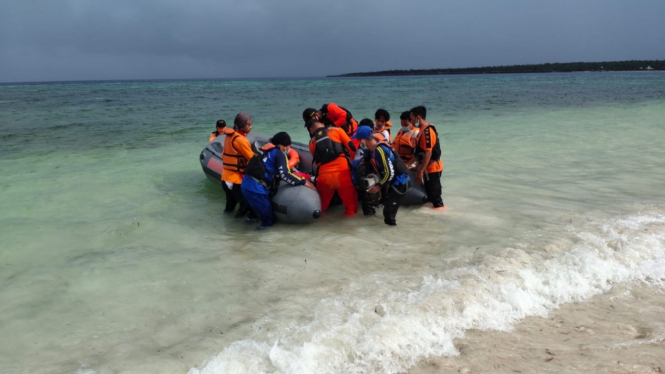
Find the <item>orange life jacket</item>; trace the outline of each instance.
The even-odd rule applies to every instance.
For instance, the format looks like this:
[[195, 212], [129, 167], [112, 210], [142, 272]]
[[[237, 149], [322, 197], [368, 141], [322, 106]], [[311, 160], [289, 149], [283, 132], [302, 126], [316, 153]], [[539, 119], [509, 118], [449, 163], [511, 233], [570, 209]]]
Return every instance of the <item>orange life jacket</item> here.
[[[290, 170], [291, 170], [298, 165], [300, 159], [298, 154], [297, 151], [292, 148], [290, 148], [288, 153], [287, 154], [287, 163]], [[275, 145], [271, 143], [266, 143], [265, 145], [261, 147], [261, 150], [265, 152], [275, 148]]]
[[380, 133], [374, 133], [372, 134], [379, 144], [383, 144], [389, 146], [390, 148], [390, 144], [386, 138]]
[[219, 134], [217, 131], [211, 133], [209, 139], [209, 143], [213, 141]]
[[348, 157], [345, 147], [337, 141], [330, 138], [328, 132], [333, 130], [324, 127], [315, 131], [310, 142], [310, 149], [313, 148], [314, 152], [312, 153], [313, 159], [319, 166], [333, 161], [340, 157]]
[[243, 174], [248, 161], [245, 157], [238, 152], [234, 146], [234, 144], [239, 138], [244, 136], [234, 130], [230, 129], [225, 129], [224, 133], [226, 136], [222, 158], [224, 169], [227, 170]]
[[397, 134], [393, 143], [393, 148], [397, 153], [403, 161], [407, 161], [413, 157], [415, 152], [415, 138], [413, 130], [403, 132], [401, 131]]
[[262, 151], [268, 151], [276, 147], [275, 146], [275, 145], [271, 143], [265, 143], [261, 148]]
[[291, 169], [295, 168], [298, 164], [300, 160], [298, 152], [296, 151], [292, 148], [290, 148], [288, 153], [287, 155], [288, 161], [288, 165], [289, 169]]
[[394, 125], [389, 121], [387, 121], [385, 127], [384, 125], [384, 130], [387, 130], [388, 132], [389, 137], [387, 140], [389, 143], [392, 142], [392, 136], [391, 127]]

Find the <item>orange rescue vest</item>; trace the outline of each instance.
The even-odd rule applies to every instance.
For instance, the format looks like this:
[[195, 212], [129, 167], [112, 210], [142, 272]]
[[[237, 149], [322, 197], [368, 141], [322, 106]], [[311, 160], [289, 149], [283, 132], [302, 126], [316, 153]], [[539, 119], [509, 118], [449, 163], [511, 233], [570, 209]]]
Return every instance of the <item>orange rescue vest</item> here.
[[238, 152], [235, 147], [234, 144], [239, 137], [243, 137], [244, 136], [234, 130], [224, 130], [226, 137], [222, 156], [223, 166], [225, 170], [236, 172], [243, 174], [248, 161], [245, 157]]
[[292, 148], [290, 148], [288, 154], [287, 153], [288, 165], [289, 169], [291, 169], [295, 168], [298, 164], [300, 160], [299, 154]]
[[415, 152], [415, 138], [413, 130], [401, 132], [401, 131], [397, 134], [393, 143], [393, 148], [397, 153], [403, 161], [407, 161], [413, 157]]
[[319, 166], [333, 161], [340, 157], [348, 157], [345, 147], [340, 143], [329, 138], [328, 133], [329, 129], [324, 127], [315, 131], [310, 144], [315, 143], [313, 159]]

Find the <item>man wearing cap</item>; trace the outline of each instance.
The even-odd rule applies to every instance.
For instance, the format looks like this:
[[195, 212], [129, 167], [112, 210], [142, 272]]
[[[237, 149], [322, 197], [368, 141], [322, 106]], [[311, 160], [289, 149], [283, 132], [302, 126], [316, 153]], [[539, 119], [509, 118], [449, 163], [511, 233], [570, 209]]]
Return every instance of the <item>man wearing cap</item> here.
[[342, 129], [335, 127], [325, 127], [323, 123], [316, 119], [311, 119], [304, 124], [311, 136], [309, 148], [317, 167], [317, 190], [320, 196], [322, 205], [321, 213], [325, 213], [336, 191], [342, 201], [342, 205], [346, 208], [344, 216], [352, 216], [356, 214], [358, 206], [358, 197], [352, 181], [350, 164], [350, 160], [355, 156], [356, 149], [348, 136]]
[[[260, 226], [256, 229], [261, 230], [272, 226], [275, 222], [275, 217], [270, 199], [270, 194], [275, 191], [280, 179], [293, 186], [304, 185], [315, 190], [314, 185], [306, 179], [293, 174], [289, 168], [286, 154], [290, 151], [291, 139], [287, 132], [279, 132], [272, 137], [269, 143], [262, 147], [263, 155], [251, 160], [246, 169], [246, 173], [242, 181], [242, 193], [247, 203], [260, 220]], [[263, 165], [254, 165], [260, 163]]]
[[378, 134], [372, 133], [372, 129], [361, 126], [355, 136], [368, 150], [364, 157], [364, 163], [371, 165], [370, 170], [374, 171], [378, 177], [378, 182], [365, 191], [369, 194], [381, 193], [380, 203], [383, 204], [384, 223], [392, 226], [396, 225], [396, 215], [402, 200], [408, 189], [410, 180], [407, 167], [398, 156], [396, 156], [392, 149], [387, 143], [383, 137]]
[[[366, 216], [373, 215], [376, 213], [374, 208], [368, 201], [365, 190], [361, 185], [360, 181], [358, 179], [358, 172], [364, 174], [365, 166], [363, 162], [367, 151], [367, 147], [360, 144], [360, 140], [354, 135], [351, 140], [357, 149], [355, 156], [352, 162], [352, 180], [357, 189], [357, 193], [361, 203], [362, 213]], [[356, 135], [362, 131], [366, 134], [370, 128], [369, 134], [373, 132], [374, 122], [368, 118], [364, 118], [359, 123]], [[367, 128], [363, 129], [363, 127]]]
[[318, 110], [313, 108], [308, 108], [303, 111], [303, 119], [306, 124], [309, 120], [315, 119], [314, 120], [322, 121], [322, 116]]

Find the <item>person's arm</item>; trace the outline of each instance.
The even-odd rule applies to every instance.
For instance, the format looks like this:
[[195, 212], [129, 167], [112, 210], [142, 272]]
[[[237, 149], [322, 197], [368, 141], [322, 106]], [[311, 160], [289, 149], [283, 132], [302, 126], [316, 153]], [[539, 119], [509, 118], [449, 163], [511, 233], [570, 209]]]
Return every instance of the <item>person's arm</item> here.
[[377, 146], [375, 154], [376, 158], [377, 164], [380, 165], [383, 170], [383, 177], [379, 183], [382, 189], [385, 186], [394, 179], [394, 169], [392, 161], [389, 159], [389, 155], [385, 152], [381, 146]]
[[419, 140], [421, 143], [421, 148], [424, 149], [423, 159], [420, 162], [417, 168], [416, 177], [416, 183], [422, 184], [423, 182], [424, 174], [429, 163], [431, 159], [432, 153], [432, 149], [434, 145], [435, 139], [433, 140], [431, 135], [432, 131], [430, 127], [423, 129], [427, 132], [422, 134]]
[[317, 160], [314, 159], [315, 153], [316, 143], [315, 139], [312, 139], [309, 144], [308, 147], [311, 155], [314, 161], [316, 162]]
[[388, 156], [379, 145], [374, 153], [377, 165], [379, 169], [383, 169], [383, 176], [381, 180], [376, 184], [370, 188], [367, 192], [372, 193], [377, 193], [391, 181], [394, 177], [394, 170], [393, 165]]
[[280, 179], [293, 186], [304, 185], [306, 184], [306, 179], [299, 177], [296, 175], [292, 174], [288, 166], [287, 159], [283, 152], [277, 150], [275, 153], [274, 160], [277, 171]]
[[417, 133], [413, 133], [415, 134], [412, 134], [409, 140], [410, 145], [412, 149], [411, 155], [405, 162], [406, 165], [412, 170], [416, 171], [418, 166], [417, 162], [417, 158], [415, 154], [416, 146]]
[[234, 146], [240, 155], [241, 154], [245, 159], [250, 160], [254, 155], [254, 153], [251, 147], [251, 145], [247, 139], [243, 137], [238, 137], [236, 138], [240, 141], [236, 141]]
[[357, 167], [363, 160], [365, 156], [365, 153], [363, 149], [361, 148], [359, 149], [358, 149], [352, 162], [352, 166], [355, 167]]
[[419, 164], [417, 168], [416, 177], [416, 182], [420, 184], [423, 184], [424, 173], [428, 165], [431, 158], [432, 152], [433, 151], [429, 150], [424, 152], [423, 158], [421, 162]]
[[394, 141], [391, 144], [392, 149], [397, 153], [399, 154], [399, 138], [401, 133], [399, 132], [398, 132], [395, 137]]
[[350, 138], [344, 131], [340, 129], [337, 133], [339, 136], [340, 143], [342, 143], [345, 147], [349, 153], [349, 156], [352, 161], [355, 158], [356, 148]]
[[416, 164], [417, 160], [415, 156], [412, 156], [405, 160], [405, 164], [408, 168], [412, 170], [415, 168], [417, 168], [417, 165], [413, 165]]

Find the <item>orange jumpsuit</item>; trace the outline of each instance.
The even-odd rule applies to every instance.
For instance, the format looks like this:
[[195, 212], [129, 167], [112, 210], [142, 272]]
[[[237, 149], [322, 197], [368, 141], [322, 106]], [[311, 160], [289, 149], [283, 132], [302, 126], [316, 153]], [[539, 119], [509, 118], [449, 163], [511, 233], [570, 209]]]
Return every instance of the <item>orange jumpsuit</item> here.
[[[355, 215], [358, 209], [358, 198], [356, 190], [352, 182], [350, 163], [348, 157], [352, 159], [355, 155], [355, 147], [346, 133], [340, 128], [331, 127], [316, 130], [309, 146], [310, 151], [318, 165], [317, 178], [317, 190], [320, 196], [322, 204], [322, 214], [328, 209], [335, 192], [339, 195], [345, 208], [344, 216], [351, 216]], [[335, 143], [336, 152], [336, 156], [330, 156], [331, 160], [321, 160], [321, 147], [325, 147], [327, 139]]]
[[344, 130], [349, 137], [355, 134], [358, 125], [356, 120], [352, 118], [349, 112], [338, 105], [334, 103], [328, 103], [327, 108], [328, 112], [326, 116], [334, 125]]

